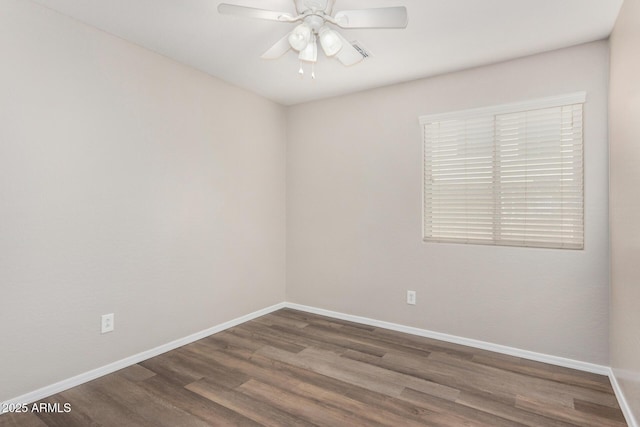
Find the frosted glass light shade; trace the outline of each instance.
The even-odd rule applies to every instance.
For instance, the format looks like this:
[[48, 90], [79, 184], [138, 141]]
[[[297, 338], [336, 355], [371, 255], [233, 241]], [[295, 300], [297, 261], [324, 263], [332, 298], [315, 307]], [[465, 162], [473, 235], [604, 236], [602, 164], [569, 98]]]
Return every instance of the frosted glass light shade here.
[[323, 26], [319, 32], [319, 36], [321, 45], [326, 55], [330, 57], [335, 55], [341, 50], [342, 46], [342, 42], [340, 38], [336, 32], [332, 30], [325, 26]]
[[298, 51], [303, 51], [308, 46], [310, 41], [311, 41], [312, 31], [311, 27], [307, 23], [302, 23], [293, 30], [289, 36], [289, 42], [292, 48]]
[[307, 45], [304, 49], [300, 51], [299, 58], [300, 60], [310, 62], [317, 62], [317, 45], [315, 35], [312, 35], [311, 39]]

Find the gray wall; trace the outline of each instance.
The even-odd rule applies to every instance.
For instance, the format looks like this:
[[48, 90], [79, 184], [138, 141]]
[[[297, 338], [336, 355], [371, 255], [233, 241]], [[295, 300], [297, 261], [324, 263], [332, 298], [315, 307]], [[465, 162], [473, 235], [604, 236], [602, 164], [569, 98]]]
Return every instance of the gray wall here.
[[611, 336], [610, 347], [611, 363], [616, 377], [637, 420], [640, 420], [640, 228], [640, 33], [640, 0], [625, 0], [611, 39], [611, 68], [609, 126], [610, 138], [610, 170], [611, 278]]
[[[285, 300], [285, 112], [282, 107], [24, 0], [1, 0], [0, 7], [0, 263], [0, 401], [8, 399]], [[115, 312], [115, 332], [100, 335], [100, 314]]]
[[[608, 364], [608, 173], [607, 128], [608, 42], [598, 42], [527, 58], [288, 108], [287, 196], [287, 297], [289, 301], [588, 362]], [[584, 251], [575, 251], [425, 243], [421, 239], [421, 218], [422, 146], [417, 116], [564, 94], [583, 90], [589, 94], [585, 109], [586, 194], [585, 201], [586, 242]], [[417, 290], [417, 306], [408, 306], [405, 302], [406, 289]]]

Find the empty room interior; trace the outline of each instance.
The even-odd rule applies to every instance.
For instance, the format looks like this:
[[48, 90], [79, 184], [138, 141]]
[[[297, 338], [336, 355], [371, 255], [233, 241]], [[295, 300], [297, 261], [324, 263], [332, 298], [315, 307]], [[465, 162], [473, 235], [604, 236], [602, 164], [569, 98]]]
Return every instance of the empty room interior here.
[[0, 426], [185, 426], [234, 425], [431, 426], [639, 426], [640, 411], [640, 0], [0, 0]]

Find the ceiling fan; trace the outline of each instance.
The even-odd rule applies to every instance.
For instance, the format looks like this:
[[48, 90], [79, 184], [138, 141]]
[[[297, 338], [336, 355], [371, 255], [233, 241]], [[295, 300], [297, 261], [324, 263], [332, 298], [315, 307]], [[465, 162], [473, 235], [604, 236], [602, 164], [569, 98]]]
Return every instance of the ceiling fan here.
[[[222, 3], [218, 7], [218, 13], [290, 23], [299, 23], [291, 32], [277, 42], [260, 57], [264, 59], [277, 59], [292, 49], [298, 52], [298, 58], [302, 61], [314, 64], [318, 58], [318, 40], [326, 56], [336, 58], [346, 66], [353, 65], [361, 61], [364, 57], [348, 40], [330, 26], [335, 26], [345, 29], [374, 28], [407, 28], [407, 11], [405, 7], [390, 7], [348, 10], [334, 11], [335, 0], [293, 0], [295, 8], [295, 14]], [[304, 72], [301, 65], [300, 72], [301, 76]], [[311, 77], [315, 78], [314, 72]]]

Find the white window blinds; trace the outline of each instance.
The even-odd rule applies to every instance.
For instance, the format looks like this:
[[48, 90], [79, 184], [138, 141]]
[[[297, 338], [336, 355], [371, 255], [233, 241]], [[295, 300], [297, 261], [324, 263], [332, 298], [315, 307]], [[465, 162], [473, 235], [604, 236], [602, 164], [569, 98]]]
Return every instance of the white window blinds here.
[[582, 93], [525, 103], [424, 117], [420, 118], [424, 139], [424, 240], [429, 241], [575, 249], [582, 249], [584, 245], [583, 204], [583, 162], [582, 111], [586, 95]]

